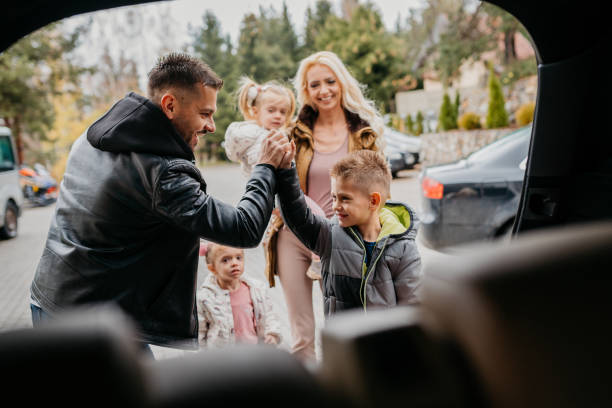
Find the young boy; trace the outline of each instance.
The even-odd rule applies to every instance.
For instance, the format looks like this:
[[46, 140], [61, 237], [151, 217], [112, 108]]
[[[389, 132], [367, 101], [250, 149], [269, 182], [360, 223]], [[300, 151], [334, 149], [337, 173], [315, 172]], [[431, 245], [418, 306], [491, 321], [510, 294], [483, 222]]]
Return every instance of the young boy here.
[[288, 227], [307, 247], [321, 258], [323, 289], [326, 316], [331, 318], [337, 311], [354, 308], [389, 307], [401, 304], [418, 304], [416, 293], [421, 279], [421, 261], [415, 241], [417, 220], [413, 211], [405, 204], [386, 201], [390, 196], [391, 175], [385, 159], [381, 154], [366, 149], [349, 154], [331, 169], [331, 187], [335, 217], [329, 220], [323, 217], [313, 215], [307, 206], [300, 186], [295, 168], [278, 170], [278, 193], [283, 217]]
[[212, 272], [205, 279], [197, 294], [197, 303], [199, 326], [199, 344], [203, 346], [219, 348], [236, 343], [249, 343], [253, 344], [262, 343], [277, 345], [281, 342], [280, 323], [264, 285], [243, 276], [244, 270], [244, 253], [242, 249], [210, 243], [200, 250], [200, 255], [206, 256], [207, 267]]

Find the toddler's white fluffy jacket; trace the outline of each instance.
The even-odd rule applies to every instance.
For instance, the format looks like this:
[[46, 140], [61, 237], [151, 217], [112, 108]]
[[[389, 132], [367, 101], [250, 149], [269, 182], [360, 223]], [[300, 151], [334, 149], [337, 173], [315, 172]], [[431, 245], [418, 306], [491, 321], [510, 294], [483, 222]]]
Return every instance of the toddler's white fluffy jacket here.
[[[197, 308], [199, 324], [198, 340], [201, 347], [221, 348], [235, 343], [234, 323], [229, 291], [221, 288], [218, 284], [215, 276], [211, 272], [205, 279], [197, 293]], [[243, 275], [240, 279], [246, 283], [249, 287], [254, 310], [255, 324], [257, 335], [261, 343], [268, 334], [277, 336], [280, 345], [281, 337], [280, 322], [266, 288], [260, 282], [247, 278]]]
[[245, 177], [249, 178], [253, 168], [257, 163], [261, 149], [262, 142], [266, 136], [270, 131], [260, 126], [254, 121], [243, 121], [241, 122], [234, 122], [230, 124], [226, 130], [224, 147], [227, 155], [230, 160], [241, 164], [242, 172]]

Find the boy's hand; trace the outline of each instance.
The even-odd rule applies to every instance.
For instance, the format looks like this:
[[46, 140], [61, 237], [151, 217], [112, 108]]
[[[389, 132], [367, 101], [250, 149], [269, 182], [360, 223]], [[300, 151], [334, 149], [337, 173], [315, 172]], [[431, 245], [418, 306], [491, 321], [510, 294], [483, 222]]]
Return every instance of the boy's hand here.
[[276, 335], [272, 334], [267, 334], [266, 336], [265, 334], [264, 343], [267, 344], [278, 345], [278, 338]]
[[294, 141], [291, 141], [290, 144], [288, 153], [287, 151], [278, 167], [284, 169], [291, 168], [291, 164], [295, 157], [296, 151], [296, 147]]
[[258, 164], [269, 164], [276, 168], [278, 168], [288, 151], [292, 151], [287, 137], [282, 132], [272, 131], [268, 135], [263, 141]]

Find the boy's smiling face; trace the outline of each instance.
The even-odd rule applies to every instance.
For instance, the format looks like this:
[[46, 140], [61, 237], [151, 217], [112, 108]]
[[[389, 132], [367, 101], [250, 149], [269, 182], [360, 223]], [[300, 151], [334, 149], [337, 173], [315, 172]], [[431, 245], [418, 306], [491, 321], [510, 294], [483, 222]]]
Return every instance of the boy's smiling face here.
[[331, 177], [331, 190], [333, 202], [333, 209], [339, 221], [339, 225], [342, 227], [358, 226], [367, 224], [373, 214], [373, 207], [376, 211], [378, 206], [372, 207], [372, 195], [366, 193], [363, 189], [358, 187], [351, 181], [341, 177]]

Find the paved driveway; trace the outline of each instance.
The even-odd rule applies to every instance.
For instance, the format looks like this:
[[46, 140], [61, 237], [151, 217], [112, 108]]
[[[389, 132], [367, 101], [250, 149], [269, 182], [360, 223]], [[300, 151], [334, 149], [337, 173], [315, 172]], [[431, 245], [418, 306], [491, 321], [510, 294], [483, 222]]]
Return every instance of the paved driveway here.
[[[29, 287], [43, 248], [54, 206], [47, 207], [26, 208], [20, 220], [19, 235], [15, 240], [0, 241], [0, 331], [31, 326], [29, 306]], [[237, 165], [226, 164], [202, 169], [210, 194], [229, 203], [236, 204], [243, 193], [245, 182]], [[420, 213], [418, 177], [418, 170], [400, 172], [400, 177], [392, 182], [391, 193], [394, 200], [406, 202]], [[246, 250], [245, 259], [246, 274], [252, 278], [264, 280], [263, 273], [264, 258], [262, 246]], [[282, 347], [290, 348], [290, 334], [284, 296], [278, 279], [277, 286], [271, 290], [272, 297], [279, 311], [284, 340]], [[315, 284], [312, 289], [317, 327], [322, 327], [323, 321], [321, 293], [319, 286]], [[153, 348], [158, 357], [168, 357], [177, 353], [169, 349]], [[419, 244], [424, 262], [437, 254]], [[199, 283], [208, 272], [203, 261], [199, 267]]]

